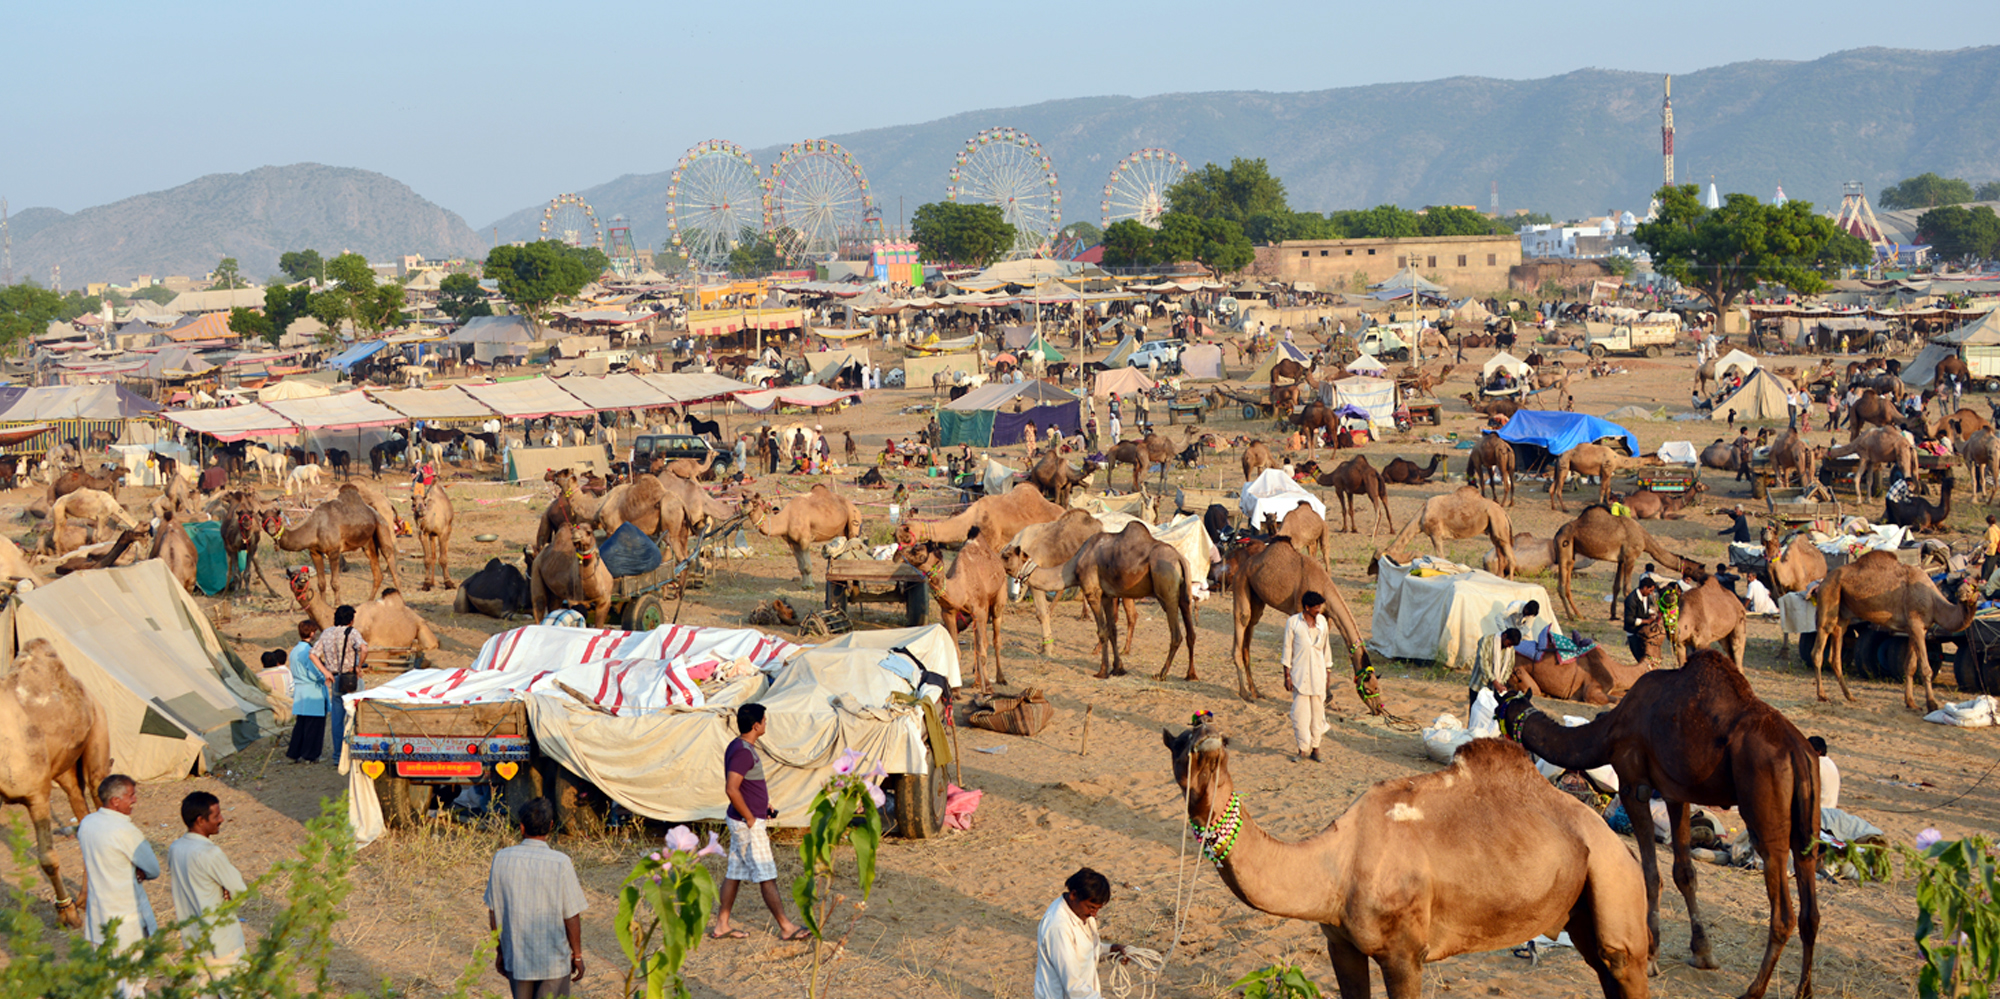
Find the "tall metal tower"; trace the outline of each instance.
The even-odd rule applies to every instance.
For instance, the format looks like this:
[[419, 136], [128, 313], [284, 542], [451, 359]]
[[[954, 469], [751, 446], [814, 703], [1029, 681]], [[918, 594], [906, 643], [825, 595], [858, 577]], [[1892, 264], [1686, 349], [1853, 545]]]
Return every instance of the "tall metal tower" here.
[[1671, 75], [1665, 76], [1665, 92], [1662, 111], [1662, 149], [1664, 165], [1664, 185], [1672, 186], [1675, 180], [1674, 159], [1674, 138], [1675, 130], [1671, 100]]
[[13, 275], [11, 255], [11, 233], [8, 221], [8, 206], [5, 198], [0, 196], [0, 287], [12, 286], [13, 282]]
[[1498, 188], [1498, 184], [1497, 179], [1491, 182], [1490, 209], [1492, 214], [1497, 217], [1500, 212], [1500, 202]]

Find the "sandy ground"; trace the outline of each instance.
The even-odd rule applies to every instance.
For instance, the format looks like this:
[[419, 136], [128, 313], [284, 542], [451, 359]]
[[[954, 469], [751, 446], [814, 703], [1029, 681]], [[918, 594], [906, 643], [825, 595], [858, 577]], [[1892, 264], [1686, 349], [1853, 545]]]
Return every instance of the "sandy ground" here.
[[[1237, 977], [1271, 963], [1297, 963], [1331, 990], [1332, 975], [1317, 927], [1254, 912], [1233, 898], [1184, 842], [1179, 796], [1158, 733], [1211, 709], [1233, 734], [1231, 767], [1247, 808], [1278, 837], [1299, 838], [1325, 827], [1369, 783], [1431, 769], [1417, 736], [1367, 719], [1343, 687], [1323, 765], [1292, 763], [1284, 700], [1239, 701], [1230, 671], [1227, 596], [1198, 612], [1199, 682], [1149, 679], [1166, 646], [1157, 607], [1145, 607], [1135, 654], [1146, 675], [1094, 681], [1093, 639], [1074, 602], [1062, 606], [1053, 657], [1035, 659], [1038, 631], [1030, 604], [1014, 604], [1003, 623], [1009, 681], [1042, 688], [1060, 711], [1050, 728], [1034, 739], [962, 730], [962, 784], [986, 791], [972, 830], [925, 842], [892, 841], [882, 853], [882, 877], [834, 988], [840, 994], [1029, 997], [1036, 921], [1070, 871], [1089, 864], [1112, 878], [1114, 898], [1102, 917], [1106, 937], [1171, 953], [1160, 995], [1220, 996]], [[1951, 836], [1991, 830], [2000, 811], [2000, 782], [1987, 782], [1945, 805], [1988, 771], [1993, 735], [1924, 724], [1888, 683], [1859, 681], [1857, 705], [1815, 701], [1811, 676], [1777, 655], [1775, 622], [1753, 620], [1746, 668], [1756, 689], [1809, 733], [1825, 735], [1844, 772], [1844, 805], [1905, 842], [1929, 825]], [[395, 834], [363, 851], [338, 935], [337, 976], [345, 988], [371, 991], [387, 979], [402, 996], [437, 995], [460, 973], [486, 925], [480, 895], [495, 833], [430, 831]], [[218, 839], [249, 877], [290, 854], [322, 799], [345, 788], [334, 769], [285, 766], [281, 735], [219, 762], [208, 777], [144, 788], [135, 818], [161, 848], [179, 833], [176, 810], [180, 795], [200, 787], [221, 795], [230, 822]], [[1915, 990], [1914, 897], [1909, 886], [1824, 884], [1817, 982], [1821, 996], [1905, 996]], [[1722, 996], [1740, 993], [1762, 952], [1767, 906], [1759, 875], [1698, 864], [1702, 896], [1721, 971], [1687, 967], [1687, 922], [1663, 854], [1661, 975], [1652, 981], [1656, 996]], [[760, 905], [747, 895], [736, 911], [751, 938], [704, 944], [687, 967], [696, 995], [752, 996], [802, 992], [808, 949], [778, 941]], [[618, 884], [656, 833], [565, 838], [591, 901], [584, 928], [590, 971], [580, 994], [616, 995], [623, 968], [612, 926]], [[451, 480], [459, 517], [451, 556], [453, 577], [468, 576], [490, 557], [517, 557], [545, 500], [538, 489]], [[1595, 980], [1572, 951], [1558, 951], [1534, 968], [1504, 952], [1458, 957], [1427, 969], [1425, 994], [1594, 995]], [[723, 563], [712, 584], [679, 610], [684, 622], [736, 626], [757, 602], [779, 592], [809, 611], [820, 597], [796, 586], [792, 561], [779, 544], [756, 538], [757, 558]], [[1629, 373], [1576, 384], [1577, 409], [1600, 414], [1627, 403], [1683, 408], [1692, 358], [1626, 362]], [[289, 601], [259, 595], [202, 602], [245, 659], [286, 644], [297, 616]], [[432, 620], [442, 641], [438, 664], [462, 665], [502, 622], [451, 614], [449, 592], [418, 593], [418, 546], [406, 538], [401, 565], [411, 603]], [[1464, 679], [1421, 664], [1390, 663], [1382, 681], [1392, 711], [1422, 721], [1464, 707]], [[916, 430], [923, 416], [896, 413], [929, 392], [884, 391], [860, 409], [820, 420], [832, 431], [852, 428], [865, 452]], [[1336, 576], [1365, 631], [1372, 612], [1367, 535], [1335, 538]], [[1722, 518], [1708, 513], [1649, 526], [1672, 546], [1711, 563], [1723, 559]], [[1585, 628], [1625, 654], [1605, 604], [1611, 569], [1601, 565], [1578, 576]], [[1545, 483], [1523, 479], [1514, 513], [1517, 530], [1548, 536], [1566, 517], [1548, 509]], [[1644, 422], [1630, 426], [1649, 450], [1668, 438], [1710, 442], [1722, 425]], [[1254, 638], [1253, 660], [1267, 691], [1277, 689], [1277, 623], [1269, 619]], [[1204, 486], [1240, 480], [1235, 449], [1175, 479]], [[1365, 449], [1378, 466], [1398, 454], [1421, 461], [1440, 449], [1412, 434]], [[1447, 429], [1471, 434], [1477, 423], [1452, 396], [1468, 388], [1463, 369], [1444, 389]], [[1391, 487], [1391, 508], [1399, 526], [1435, 488]], [[1794, 940], [1780, 963], [1772, 994], [1789, 994], [1797, 981], [1799, 946]], [[1485, 542], [1448, 543], [1450, 555], [1476, 564]], [[72, 879], [80, 869], [73, 839], [62, 839], [58, 855]], [[1270, 434], [1223, 412], [1211, 429]], [[1709, 472], [1713, 500], [1734, 501], [1727, 475]], [[798, 873], [796, 853], [779, 844], [781, 883]], [[1966, 532], [1986, 511], [1961, 508], [1953, 525]], [[868, 506], [870, 533], [886, 533], [883, 508]], [[252, 932], [269, 923], [269, 906], [251, 906]], [[168, 890], [154, 885], [155, 908], [172, 911]], [[485, 994], [502, 994], [491, 972], [480, 979]], [[503, 540], [483, 545], [470, 539], [490, 531]], [[345, 574], [350, 600], [365, 586]], [[1085, 745], [1085, 708], [1095, 708]]]

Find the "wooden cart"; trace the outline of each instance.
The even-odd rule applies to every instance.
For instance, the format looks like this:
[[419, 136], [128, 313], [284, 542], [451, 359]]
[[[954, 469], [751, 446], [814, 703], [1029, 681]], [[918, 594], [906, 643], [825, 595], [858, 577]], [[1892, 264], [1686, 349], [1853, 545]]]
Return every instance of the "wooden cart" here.
[[850, 605], [872, 603], [901, 604], [904, 609], [904, 625], [910, 627], [922, 626], [928, 614], [930, 595], [925, 577], [917, 568], [901, 560], [828, 559], [825, 570], [825, 609], [845, 614]]
[[1442, 426], [1442, 420], [1441, 403], [1435, 400], [1428, 401], [1414, 401], [1406, 403], [1404, 407], [1409, 414], [1412, 423], [1422, 423], [1434, 426]]
[[1700, 470], [1695, 468], [1645, 467], [1636, 471], [1634, 478], [1638, 488], [1663, 495], [1687, 495], [1700, 480]]
[[651, 572], [632, 576], [614, 577], [611, 610], [621, 628], [627, 631], [650, 631], [667, 623], [663, 597], [671, 587], [677, 594], [704, 585], [708, 569], [702, 553], [708, 546], [736, 532], [749, 520], [749, 513], [741, 512], [725, 520], [711, 523], [703, 532], [690, 539], [687, 557], [677, 562], [665, 562]]
[[1781, 488], [1769, 487], [1764, 489], [1764, 497], [1772, 519], [1788, 528], [1799, 527], [1819, 520], [1837, 524], [1842, 515], [1842, 508], [1836, 494], [1821, 485], [1812, 490], [1817, 497], [1834, 496], [1832, 500], [1801, 501], [1806, 491], [1796, 487]]

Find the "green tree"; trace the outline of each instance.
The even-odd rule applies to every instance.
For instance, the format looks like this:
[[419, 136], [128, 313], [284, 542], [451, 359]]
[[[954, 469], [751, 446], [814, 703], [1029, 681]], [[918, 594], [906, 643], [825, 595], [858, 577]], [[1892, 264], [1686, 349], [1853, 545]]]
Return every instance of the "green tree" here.
[[1233, 273], [1246, 267], [1255, 260], [1254, 248], [1240, 225], [1234, 221], [1226, 219], [1210, 219], [1202, 221], [1202, 243], [1195, 259], [1211, 268], [1218, 274]]
[[1059, 239], [1075, 239], [1079, 246], [1087, 248], [1102, 243], [1104, 235], [1103, 230], [1095, 224], [1087, 221], [1077, 221], [1065, 226], [1059, 233]]
[[220, 290], [231, 290], [249, 287], [249, 282], [241, 276], [238, 260], [232, 257], [223, 257], [212, 271], [212, 288]]
[[1974, 191], [1973, 201], [2000, 201], [2000, 181], [1990, 181], [1982, 184]]
[[364, 256], [354, 253], [343, 253], [325, 264], [327, 278], [332, 282], [337, 282], [353, 294], [365, 294], [373, 289], [376, 283], [375, 273]]
[[779, 249], [779, 239], [772, 234], [760, 232], [746, 225], [741, 231], [736, 245], [730, 252], [728, 264], [729, 274], [739, 278], [756, 278], [765, 276], [783, 266], [784, 258]]
[[1233, 158], [1227, 169], [1211, 163], [1185, 176], [1165, 193], [1170, 212], [1188, 214], [1200, 219], [1221, 218], [1241, 223], [1260, 212], [1289, 211], [1283, 182], [1271, 174], [1265, 159], [1245, 159]]
[[1415, 213], [1392, 204], [1384, 204], [1371, 209], [1338, 212], [1337, 219], [1348, 238], [1413, 238], [1421, 235], [1421, 217]]
[[2000, 217], [1988, 206], [1969, 208], [1956, 205], [1947, 205], [1931, 209], [1917, 219], [1919, 237], [1931, 244], [1939, 255], [1947, 259], [1967, 258], [1990, 259], [2000, 250]]
[[0, 289], [0, 347], [10, 346], [28, 338], [43, 333], [51, 323], [57, 320], [64, 304], [62, 296], [29, 282], [25, 282]]
[[56, 318], [63, 321], [69, 321], [85, 315], [93, 315], [99, 312], [102, 307], [102, 298], [92, 295], [87, 295], [80, 290], [72, 290], [64, 295], [62, 306]]
[[1933, 172], [1926, 172], [1883, 189], [1877, 200], [1877, 207], [1894, 210], [1925, 208], [1976, 201], [1974, 189], [1968, 182], [1957, 178], [1944, 178]]
[[1428, 237], [1492, 235], [1496, 230], [1496, 224], [1477, 211], [1458, 206], [1431, 206], [1418, 219], [1419, 234]]
[[445, 277], [440, 283], [438, 303], [440, 310], [453, 318], [454, 322], [462, 324], [470, 318], [493, 315], [492, 310], [478, 279], [469, 274], [453, 273]]
[[279, 343], [282, 333], [269, 318], [252, 309], [244, 307], [234, 307], [229, 311], [228, 328], [246, 338], [257, 338], [262, 339], [275, 346]]
[[280, 270], [294, 281], [316, 280], [322, 277], [323, 260], [320, 254], [314, 248], [301, 251], [288, 251], [280, 255], [278, 265]]
[[1002, 257], [1013, 248], [1016, 237], [1015, 227], [1006, 221], [1001, 209], [996, 205], [935, 202], [919, 206], [911, 216], [911, 233], [926, 261], [982, 267]]
[[178, 293], [172, 291], [161, 285], [151, 285], [141, 289], [133, 294], [132, 299], [149, 301], [161, 305], [168, 304], [178, 297]]
[[1133, 219], [1125, 219], [1114, 223], [1103, 232], [1104, 260], [1106, 265], [1117, 267], [1147, 266], [1158, 262], [1154, 249], [1155, 230]]
[[659, 251], [652, 253], [652, 268], [664, 276], [675, 277], [688, 272], [687, 262], [671, 242], [666, 242]]
[[1816, 294], [1826, 286], [1817, 267], [1862, 262], [1868, 252], [1866, 245], [1837, 229], [1831, 219], [1814, 214], [1811, 203], [1795, 199], [1781, 206], [1761, 203], [1754, 196], [1731, 193], [1719, 209], [1704, 208], [1697, 184], [1662, 187], [1656, 195], [1661, 207], [1655, 221], [1639, 225], [1633, 238], [1651, 253], [1655, 268], [1705, 295], [1718, 312], [1727, 310], [1738, 296], [1762, 283], [1781, 284], [1802, 295]]
[[539, 338], [541, 317], [555, 303], [573, 298], [585, 286], [602, 275], [610, 263], [603, 252], [595, 247], [572, 247], [557, 241], [543, 240], [521, 246], [501, 246], [492, 251], [485, 262], [484, 276], [498, 281], [500, 293], [528, 317]]
[[1274, 245], [1289, 240], [1312, 240], [1340, 238], [1341, 230], [1324, 216], [1315, 213], [1268, 210], [1255, 213], [1243, 222], [1243, 231], [1253, 244]]

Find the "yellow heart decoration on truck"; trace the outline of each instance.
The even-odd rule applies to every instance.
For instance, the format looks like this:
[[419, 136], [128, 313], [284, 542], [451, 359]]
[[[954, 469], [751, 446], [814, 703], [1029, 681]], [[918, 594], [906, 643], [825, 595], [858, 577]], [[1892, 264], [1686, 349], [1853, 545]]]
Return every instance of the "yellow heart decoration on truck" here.
[[361, 767], [363, 773], [372, 780], [380, 778], [386, 770], [386, 764], [382, 761], [376, 760], [362, 761]]
[[495, 772], [504, 780], [511, 780], [515, 777], [519, 770], [519, 764], [514, 762], [503, 762], [495, 765]]

